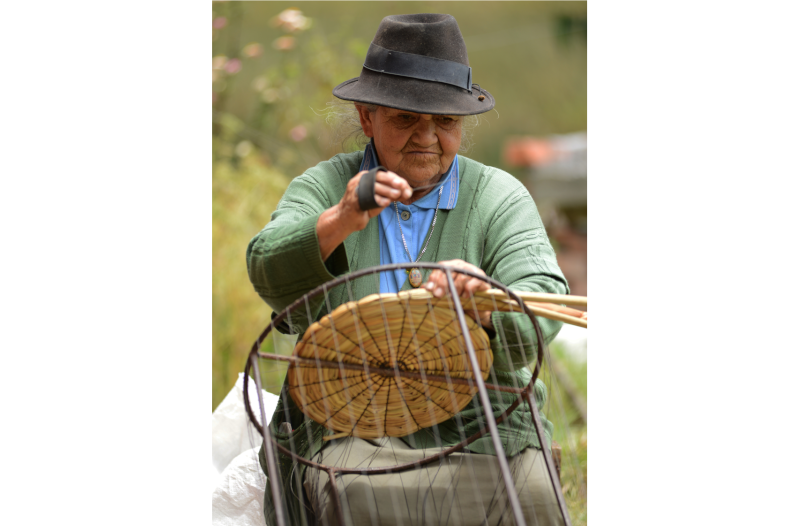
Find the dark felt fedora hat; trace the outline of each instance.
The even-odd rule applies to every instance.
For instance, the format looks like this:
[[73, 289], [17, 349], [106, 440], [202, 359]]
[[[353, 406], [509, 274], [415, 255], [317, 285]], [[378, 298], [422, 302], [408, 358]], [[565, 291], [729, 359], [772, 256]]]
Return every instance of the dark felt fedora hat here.
[[368, 51], [360, 76], [349, 80], [335, 87], [332, 94], [341, 99], [374, 104], [426, 114], [470, 115], [482, 113], [493, 109], [495, 102], [491, 94], [472, 83], [472, 71], [469, 65], [466, 47], [455, 18], [446, 14], [412, 14], [387, 16], [383, 19]]

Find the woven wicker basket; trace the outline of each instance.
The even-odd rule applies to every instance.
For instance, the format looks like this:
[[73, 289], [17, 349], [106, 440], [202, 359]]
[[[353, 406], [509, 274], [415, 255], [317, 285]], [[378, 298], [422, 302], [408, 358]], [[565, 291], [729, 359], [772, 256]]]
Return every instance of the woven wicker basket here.
[[[294, 350], [294, 356], [315, 361], [291, 365], [288, 372], [289, 394], [307, 416], [340, 435], [370, 438], [405, 436], [451, 418], [468, 404], [478, 390], [473, 382], [463, 382], [474, 378], [465, 349], [465, 345], [451, 298], [434, 298], [427, 290], [418, 289], [394, 294], [375, 294], [340, 306], [327, 316], [310, 326]], [[487, 378], [493, 358], [486, 333], [472, 318], [466, 317], [470, 337], [477, 356], [483, 379]], [[463, 379], [454, 383], [448, 379]]]

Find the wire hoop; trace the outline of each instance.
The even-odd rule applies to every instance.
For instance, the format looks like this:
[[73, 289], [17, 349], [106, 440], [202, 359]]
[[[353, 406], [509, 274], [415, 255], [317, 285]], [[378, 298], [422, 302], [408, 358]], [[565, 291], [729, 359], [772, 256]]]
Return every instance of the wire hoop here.
[[[463, 449], [485, 435], [489, 434], [496, 452], [502, 452], [503, 448], [497, 426], [505, 422], [520, 404], [527, 403], [534, 429], [542, 451], [547, 471], [564, 523], [571, 525], [551, 451], [545, 446], [544, 433], [534, 394], [534, 384], [541, 370], [544, 351], [544, 339], [537, 318], [518, 295], [496, 280], [469, 270], [433, 263], [418, 262], [376, 266], [351, 273], [323, 284], [298, 299], [276, 316], [254, 342], [245, 365], [244, 388], [245, 407], [250, 420], [263, 437], [269, 482], [278, 526], [285, 526], [286, 520], [279, 484], [279, 472], [276, 461], [278, 453], [301, 464], [327, 473], [330, 480], [334, 510], [340, 524], [345, 524], [336, 481], [336, 475], [373, 475], [408, 471], [440, 460]], [[291, 363], [292, 368], [315, 365], [328, 367], [332, 370], [361, 372], [365, 376], [372, 375], [428, 381], [424, 367], [419, 371], [402, 370], [396, 363], [377, 367], [364, 363], [346, 363], [295, 356], [287, 357], [259, 352], [268, 335], [295, 312], [311, 304], [312, 300], [328, 293], [337, 286], [350, 283], [357, 278], [412, 267], [443, 271], [447, 277], [450, 301], [454, 312], [452, 323], [458, 324], [454, 329], [459, 336], [471, 375], [467, 378], [454, 378], [447, 374], [446, 379], [454, 384], [465, 383], [470, 386], [470, 401], [473, 395], [479, 399], [483, 412], [487, 417], [478, 432], [454, 445], [420, 460], [390, 466], [353, 468], [325, 465], [303, 457], [280, 444], [254, 414], [248, 394], [250, 373], [254, 377], [258, 397], [260, 420], [267, 423], [261, 391], [261, 377], [258, 359], [277, 360]], [[537, 357], [529, 385], [522, 387], [508, 387], [491, 384], [487, 385], [471, 335], [470, 321], [474, 327], [475, 322], [466, 316], [461, 301], [451, 299], [458, 297], [453, 276], [455, 272], [481, 280], [505, 292], [531, 321], [536, 335]], [[506, 456], [498, 453], [497, 459], [515, 522], [519, 526], [526, 524]], [[498, 417], [490, 418], [493, 414], [488, 388], [514, 393], [518, 396]], [[328, 304], [330, 324], [335, 323]]]

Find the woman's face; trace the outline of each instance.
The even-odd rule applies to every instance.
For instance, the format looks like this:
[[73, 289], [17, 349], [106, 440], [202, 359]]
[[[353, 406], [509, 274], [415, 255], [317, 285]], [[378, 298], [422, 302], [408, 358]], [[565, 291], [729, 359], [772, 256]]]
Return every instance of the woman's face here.
[[371, 114], [364, 106], [357, 106], [359, 113], [362, 127], [366, 135], [374, 140], [380, 162], [386, 168], [405, 178], [412, 187], [421, 186], [437, 181], [439, 176], [449, 168], [460, 146], [462, 121], [460, 116], [451, 116], [422, 114], [379, 106], [375, 112]]

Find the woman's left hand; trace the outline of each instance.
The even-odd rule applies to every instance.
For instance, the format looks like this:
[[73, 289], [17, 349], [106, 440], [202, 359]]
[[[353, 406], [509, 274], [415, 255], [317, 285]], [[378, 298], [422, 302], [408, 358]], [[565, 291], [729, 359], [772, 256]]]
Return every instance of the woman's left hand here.
[[[490, 289], [489, 283], [465, 274], [454, 271], [453, 276], [454, 285], [459, 296], [465, 298], [470, 298], [477, 291], [482, 291]], [[439, 299], [449, 293], [449, 287], [446, 273], [438, 269], [432, 271], [424, 287]], [[470, 308], [464, 308], [465, 313], [480, 323], [483, 327], [493, 328], [491, 321], [491, 311], [478, 311], [476, 316], [475, 310]], [[481, 275], [486, 275], [483, 270], [465, 261], [456, 259], [447, 261], [440, 261], [439, 264], [471, 271]]]

